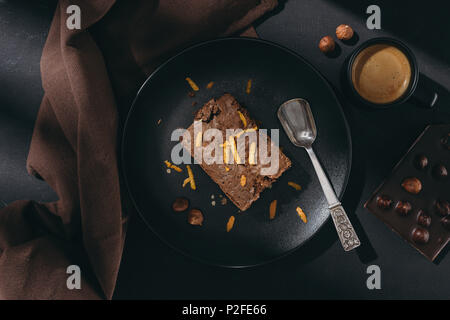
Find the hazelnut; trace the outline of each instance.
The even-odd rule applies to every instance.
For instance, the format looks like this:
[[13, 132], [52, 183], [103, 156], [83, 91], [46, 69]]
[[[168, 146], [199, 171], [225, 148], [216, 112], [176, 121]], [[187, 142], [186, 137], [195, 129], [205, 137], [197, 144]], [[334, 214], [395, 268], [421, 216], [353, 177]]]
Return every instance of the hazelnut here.
[[398, 201], [395, 207], [395, 211], [401, 215], [405, 216], [411, 211], [412, 207], [410, 203], [406, 201], [405, 202], [401, 201]]
[[438, 165], [436, 165], [433, 170], [433, 173], [436, 178], [441, 178], [439, 179], [446, 178], [448, 176], [448, 172], [446, 167], [444, 165], [440, 164]]
[[450, 215], [450, 205], [447, 201], [443, 200], [438, 200], [435, 205], [436, 211], [436, 212], [442, 216], [445, 216]]
[[446, 228], [448, 230], [450, 230], [450, 217], [444, 217], [441, 221], [441, 222], [445, 229]]
[[335, 41], [330, 36], [326, 36], [322, 38], [319, 43], [319, 48], [322, 52], [327, 53], [328, 53], [332, 52], [335, 48]]
[[348, 25], [344, 24], [340, 24], [336, 29], [336, 35], [338, 39], [343, 40], [348, 40], [352, 38], [354, 34], [354, 32], [352, 28]]
[[401, 186], [408, 192], [414, 194], [418, 194], [422, 189], [422, 184], [420, 180], [414, 177], [410, 178], [408, 178], [403, 181]]
[[204, 219], [203, 216], [202, 212], [198, 209], [191, 209], [188, 214], [188, 223], [192, 225], [202, 225]]
[[429, 233], [426, 229], [419, 227], [417, 227], [413, 229], [412, 234], [412, 238], [414, 242], [421, 244], [426, 244], [429, 240]]
[[380, 196], [379, 195], [376, 199], [377, 206], [382, 209], [386, 209], [390, 208], [392, 204], [392, 200], [388, 197], [384, 195]]
[[176, 212], [182, 212], [186, 210], [189, 206], [189, 202], [186, 198], [180, 197], [178, 198], [176, 198], [172, 205], [172, 209]]
[[421, 170], [425, 169], [428, 165], [428, 158], [424, 155], [418, 155], [415, 159], [415, 166], [420, 170]]
[[428, 215], [427, 215], [425, 211], [421, 210], [419, 210], [418, 216], [417, 220], [418, 224], [424, 227], [429, 227], [431, 224], [431, 217]]

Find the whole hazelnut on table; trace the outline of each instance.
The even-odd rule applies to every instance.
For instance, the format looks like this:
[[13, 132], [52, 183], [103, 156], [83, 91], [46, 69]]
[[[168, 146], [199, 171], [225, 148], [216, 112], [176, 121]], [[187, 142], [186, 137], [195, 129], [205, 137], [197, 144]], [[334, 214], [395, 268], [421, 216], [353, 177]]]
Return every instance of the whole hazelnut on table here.
[[376, 198], [376, 202], [378, 207], [385, 210], [392, 206], [392, 201], [388, 196], [384, 195], [381, 195]]
[[352, 38], [354, 34], [354, 32], [352, 28], [348, 25], [344, 24], [340, 24], [336, 29], [336, 35], [338, 39], [343, 40], [348, 40]]
[[319, 48], [322, 52], [327, 53], [328, 53], [332, 52], [335, 48], [335, 41], [329, 36], [325, 36], [320, 40], [319, 44]]
[[403, 181], [401, 186], [408, 192], [412, 194], [418, 194], [422, 189], [422, 184], [420, 180], [414, 177], [410, 178], [407, 178]]
[[398, 201], [395, 207], [395, 211], [401, 215], [405, 216], [411, 211], [412, 207], [410, 203], [406, 201]]

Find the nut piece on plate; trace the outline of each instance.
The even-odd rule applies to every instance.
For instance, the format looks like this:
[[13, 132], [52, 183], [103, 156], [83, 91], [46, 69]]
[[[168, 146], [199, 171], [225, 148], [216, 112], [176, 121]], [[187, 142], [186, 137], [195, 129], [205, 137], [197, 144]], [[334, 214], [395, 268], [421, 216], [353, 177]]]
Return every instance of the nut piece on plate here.
[[408, 192], [412, 194], [419, 194], [422, 189], [422, 184], [420, 180], [414, 177], [410, 178], [406, 178], [402, 183], [402, 187]]
[[425, 169], [428, 165], [428, 158], [424, 155], [418, 155], [415, 159], [415, 164], [418, 169], [421, 170]]
[[348, 25], [344, 24], [340, 24], [336, 29], [336, 35], [338, 39], [343, 40], [348, 40], [352, 38], [354, 34], [354, 32], [352, 28]]
[[420, 227], [416, 227], [412, 232], [412, 240], [417, 243], [422, 244], [426, 244], [429, 240], [429, 232], [425, 229]]
[[202, 212], [198, 209], [191, 209], [188, 214], [188, 223], [192, 225], [202, 225], [204, 219], [203, 216]]
[[335, 48], [335, 41], [329, 36], [325, 36], [320, 40], [319, 45], [319, 49], [324, 53], [328, 53], [332, 52]]
[[444, 200], [438, 200], [435, 205], [437, 213], [442, 216], [445, 216], [450, 215], [450, 203]]
[[411, 211], [412, 207], [410, 203], [406, 201], [404, 202], [402, 201], [398, 201], [395, 207], [395, 211], [401, 215], [403, 215], [405, 216]]
[[176, 198], [172, 205], [172, 209], [176, 212], [182, 212], [186, 210], [189, 206], [189, 201], [185, 198], [181, 197], [177, 197], [179, 198]]
[[418, 214], [418, 218], [417, 219], [418, 224], [424, 227], [429, 227], [431, 224], [431, 218], [429, 215], [428, 216], [424, 210], [419, 210]]
[[390, 208], [392, 204], [392, 201], [388, 196], [384, 195], [380, 195], [382, 196], [378, 196], [376, 200], [377, 206], [382, 209], [386, 209]]

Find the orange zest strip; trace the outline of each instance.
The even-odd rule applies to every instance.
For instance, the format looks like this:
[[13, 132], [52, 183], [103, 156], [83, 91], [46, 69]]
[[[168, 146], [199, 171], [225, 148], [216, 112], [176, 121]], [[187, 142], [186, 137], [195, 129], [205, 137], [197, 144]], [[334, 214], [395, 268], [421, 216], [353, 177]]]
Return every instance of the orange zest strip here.
[[270, 217], [271, 220], [275, 218], [275, 216], [277, 208], [277, 200], [273, 200], [270, 205], [269, 211]]
[[306, 215], [300, 207], [297, 207], [296, 210], [301, 219], [305, 224], [307, 223], [307, 219]]
[[172, 164], [172, 169], [173, 169], [178, 172], [182, 172], [182, 169], [181, 168], [177, 166]]
[[237, 134], [235, 136], [236, 140], [237, 139], [243, 134], [248, 132], [252, 132], [257, 130], [259, 128], [255, 126], [254, 128], [246, 129], [241, 131]]
[[207, 89], [211, 89], [213, 87], [214, 83], [214, 81], [212, 81], [208, 83], [206, 87]]
[[247, 122], [245, 116], [241, 113], [243, 112], [237, 111], [242, 122], [245, 129], [247, 126]]
[[189, 176], [191, 189], [194, 190], [196, 190], [196, 186], [193, 173], [191, 168], [188, 164], [187, 166], [188, 176]]
[[247, 176], [243, 175], [241, 177], [240, 183], [243, 188], [246, 184], [246, 177]]
[[302, 188], [300, 185], [294, 182], [289, 181], [288, 184], [290, 186], [298, 191], [300, 191]]
[[190, 182], [190, 178], [189, 177], [185, 179], [182, 186], [183, 188]]
[[174, 169], [174, 170], [178, 172], [182, 172], [182, 169], [179, 167], [175, 165], [170, 163], [169, 161], [165, 160], [164, 162], [168, 168]]
[[234, 159], [237, 164], [240, 164], [241, 162], [241, 160], [238, 153], [234, 138], [233, 137], [229, 137], [229, 143]]
[[186, 77], [185, 79], [189, 84], [194, 91], [199, 91], [199, 87], [196, 84], [190, 77]]
[[233, 216], [231, 216], [228, 221], [227, 224], [227, 232], [228, 232], [233, 228], [235, 220], [235, 217]]
[[249, 79], [247, 82], [246, 93], [249, 94], [250, 94], [252, 85], [252, 79]]
[[228, 143], [226, 140], [223, 145], [223, 150], [224, 164], [227, 164], [229, 161], [229, 152]]
[[248, 130], [241, 130], [239, 133], [234, 136], [235, 138], [236, 139], [237, 139]]

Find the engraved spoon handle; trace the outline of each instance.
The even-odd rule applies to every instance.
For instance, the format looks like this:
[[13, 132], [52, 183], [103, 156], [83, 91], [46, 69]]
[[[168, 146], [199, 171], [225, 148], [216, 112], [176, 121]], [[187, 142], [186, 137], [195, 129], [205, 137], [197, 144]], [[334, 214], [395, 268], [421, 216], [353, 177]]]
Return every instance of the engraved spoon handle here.
[[360, 246], [360, 241], [342, 205], [338, 204], [338, 205], [329, 208], [330, 212], [332, 218], [340, 240], [343, 247], [345, 251], [349, 251]]
[[308, 147], [306, 150], [311, 160], [328, 203], [330, 212], [341, 243], [345, 251], [349, 251], [359, 246], [360, 242], [353, 227], [340, 202], [337, 197], [333, 188], [328, 178], [312, 148]]

